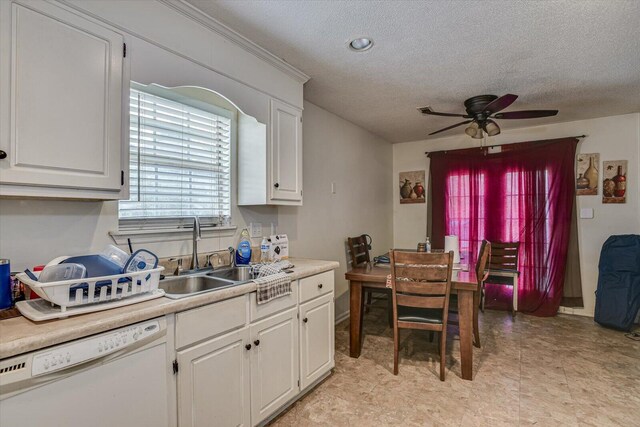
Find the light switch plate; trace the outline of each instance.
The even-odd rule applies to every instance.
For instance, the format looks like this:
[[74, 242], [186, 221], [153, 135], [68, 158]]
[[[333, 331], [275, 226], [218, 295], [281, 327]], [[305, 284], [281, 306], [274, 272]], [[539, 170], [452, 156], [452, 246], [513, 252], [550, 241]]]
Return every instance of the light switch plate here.
[[580, 211], [580, 218], [583, 219], [593, 219], [594, 217], [594, 209], [592, 208], [581, 208]]
[[250, 223], [250, 228], [249, 233], [250, 231], [250, 237], [255, 238], [262, 237], [262, 224], [260, 223], [252, 223], [254, 222]]

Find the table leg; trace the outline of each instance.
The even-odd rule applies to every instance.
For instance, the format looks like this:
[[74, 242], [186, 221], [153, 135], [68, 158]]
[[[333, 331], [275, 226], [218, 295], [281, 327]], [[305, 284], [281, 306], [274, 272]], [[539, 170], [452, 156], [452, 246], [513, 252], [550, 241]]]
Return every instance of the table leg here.
[[458, 290], [458, 305], [459, 321], [460, 351], [462, 378], [466, 380], [472, 380], [473, 360], [472, 340], [473, 318], [473, 291]]
[[361, 349], [362, 329], [363, 291], [361, 282], [355, 281], [350, 281], [350, 356], [357, 359], [360, 355]]

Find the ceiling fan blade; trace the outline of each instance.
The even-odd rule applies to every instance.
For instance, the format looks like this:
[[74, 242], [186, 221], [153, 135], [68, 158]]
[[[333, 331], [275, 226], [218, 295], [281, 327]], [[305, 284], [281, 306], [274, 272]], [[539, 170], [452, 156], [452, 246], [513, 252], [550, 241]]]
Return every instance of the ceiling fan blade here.
[[422, 114], [429, 115], [443, 116], [450, 117], [455, 117], [470, 118], [470, 116], [461, 114], [436, 112], [431, 109], [432, 108], [428, 106], [426, 107], [419, 107], [418, 109]]
[[558, 110], [526, 110], [522, 111], [514, 111], [494, 114], [494, 118], [499, 119], [525, 119], [545, 117], [554, 116], [558, 114]]
[[511, 94], [507, 94], [496, 99], [490, 103], [484, 108], [484, 112], [489, 114], [493, 114], [506, 108], [512, 104], [516, 100], [518, 96]]
[[474, 120], [468, 120], [466, 121], [465, 121], [452, 125], [431, 133], [428, 135], [432, 135], [437, 134], [462, 125], [467, 124], [472, 122]]

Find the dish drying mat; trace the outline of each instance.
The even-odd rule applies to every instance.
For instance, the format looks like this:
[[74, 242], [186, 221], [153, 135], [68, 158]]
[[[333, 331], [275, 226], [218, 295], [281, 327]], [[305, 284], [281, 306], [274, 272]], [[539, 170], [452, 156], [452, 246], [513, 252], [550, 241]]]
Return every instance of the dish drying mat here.
[[287, 261], [280, 261], [270, 264], [262, 264], [254, 266], [254, 272], [257, 272], [257, 278], [253, 280], [257, 286], [257, 303], [262, 304], [266, 303], [274, 299], [291, 294], [291, 279], [289, 275], [282, 271], [292, 267], [292, 264]]

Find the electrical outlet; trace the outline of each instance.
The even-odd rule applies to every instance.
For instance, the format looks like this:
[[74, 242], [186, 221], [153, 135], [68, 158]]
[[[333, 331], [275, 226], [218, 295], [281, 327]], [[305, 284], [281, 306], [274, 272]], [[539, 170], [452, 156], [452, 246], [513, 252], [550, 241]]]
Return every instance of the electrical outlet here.
[[255, 238], [262, 237], [262, 224], [260, 223], [250, 223], [250, 236], [251, 238]]

